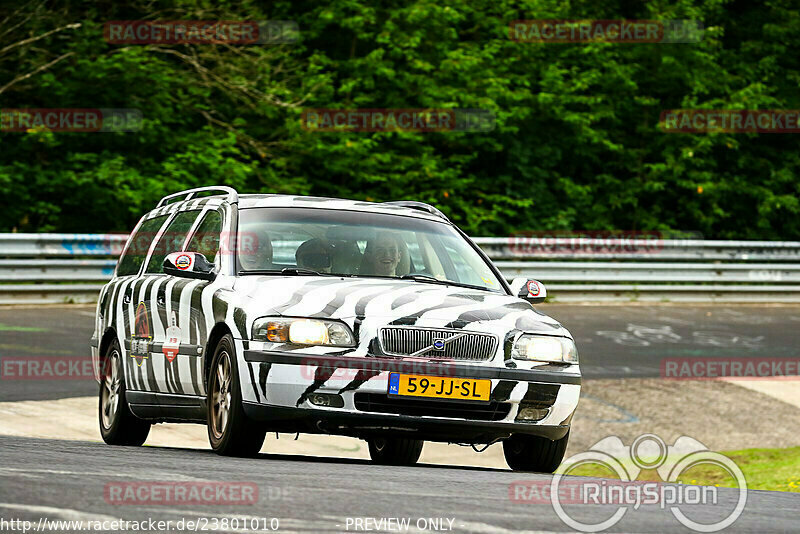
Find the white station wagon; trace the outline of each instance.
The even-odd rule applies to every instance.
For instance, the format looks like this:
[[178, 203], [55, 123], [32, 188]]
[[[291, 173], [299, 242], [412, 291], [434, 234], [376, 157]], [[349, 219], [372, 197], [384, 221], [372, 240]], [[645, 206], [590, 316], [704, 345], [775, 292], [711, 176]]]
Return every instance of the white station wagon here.
[[240, 195], [228, 186], [192, 189], [167, 196], [139, 221], [121, 255], [113, 278], [100, 292], [91, 351], [100, 387], [99, 420], [103, 440], [112, 445], [142, 445], [152, 424], [162, 422], [206, 423], [212, 448], [222, 455], [255, 455], [262, 448], [266, 432], [316, 433], [352, 436], [366, 440], [373, 461], [384, 464], [411, 465], [418, 461], [425, 440], [476, 446], [501, 442], [510, 468], [552, 473], [563, 458], [582, 383], [575, 343], [566, 328], [531, 306], [545, 299], [545, 288], [536, 280], [514, 279], [509, 286], [485, 254], [435, 207], [412, 201], [377, 203], [324, 198], [258, 194]]

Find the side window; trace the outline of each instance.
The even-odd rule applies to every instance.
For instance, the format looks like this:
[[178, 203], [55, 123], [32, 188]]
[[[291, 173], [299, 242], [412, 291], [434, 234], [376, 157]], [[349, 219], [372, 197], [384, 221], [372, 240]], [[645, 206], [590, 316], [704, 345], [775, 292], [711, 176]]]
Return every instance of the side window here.
[[142, 223], [135, 235], [132, 236], [128, 248], [118, 262], [117, 272], [117, 276], [125, 276], [137, 274], [146, 257], [147, 253], [154, 238], [168, 216], [164, 215], [147, 220]]
[[220, 244], [220, 235], [222, 228], [222, 216], [218, 211], [214, 210], [206, 213], [189, 242], [186, 250], [203, 254], [209, 262], [214, 263]]
[[163, 273], [163, 262], [165, 257], [170, 253], [180, 251], [186, 238], [187, 234], [191, 227], [200, 212], [199, 210], [182, 212], [178, 213], [161, 236], [154, 249], [145, 271], [147, 273]]

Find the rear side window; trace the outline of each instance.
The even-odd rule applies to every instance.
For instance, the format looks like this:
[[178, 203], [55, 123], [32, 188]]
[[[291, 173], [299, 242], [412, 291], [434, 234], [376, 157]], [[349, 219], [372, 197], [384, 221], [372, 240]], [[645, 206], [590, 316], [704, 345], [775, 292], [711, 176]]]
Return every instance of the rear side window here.
[[168, 216], [167, 214], [144, 221], [131, 239], [127, 249], [119, 260], [117, 270], [117, 276], [125, 276], [138, 274], [139, 270], [156, 235]]
[[186, 249], [187, 251], [198, 252], [204, 255], [208, 261], [213, 263], [219, 250], [220, 242], [220, 235], [222, 228], [222, 219], [221, 214], [217, 211], [209, 211], [204, 217], [198, 226]]
[[188, 233], [197, 217], [200, 212], [199, 210], [178, 213], [158, 240], [146, 269], [145, 273], [163, 273], [163, 262], [165, 257], [169, 254], [181, 250], [186, 239]]

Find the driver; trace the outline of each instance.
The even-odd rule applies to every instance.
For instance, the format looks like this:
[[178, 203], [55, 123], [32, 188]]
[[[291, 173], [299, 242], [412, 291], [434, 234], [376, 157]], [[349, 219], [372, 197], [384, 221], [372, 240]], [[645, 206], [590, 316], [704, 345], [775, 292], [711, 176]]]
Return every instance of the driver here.
[[297, 249], [295, 253], [297, 267], [313, 270], [322, 273], [330, 273], [332, 262], [332, 248], [330, 244], [319, 238], [313, 238], [301, 244]]
[[272, 265], [273, 255], [273, 248], [269, 234], [263, 231], [251, 231], [249, 232], [243, 232], [242, 245], [239, 251], [239, 260], [243, 269], [249, 271], [270, 269]]

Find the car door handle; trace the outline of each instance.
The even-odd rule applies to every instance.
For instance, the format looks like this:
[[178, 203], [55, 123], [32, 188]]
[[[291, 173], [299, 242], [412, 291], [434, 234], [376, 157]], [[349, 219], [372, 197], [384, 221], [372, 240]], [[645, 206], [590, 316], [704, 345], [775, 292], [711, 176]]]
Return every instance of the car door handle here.
[[165, 307], [166, 303], [165, 297], [163, 294], [159, 294], [158, 296], [157, 294], [157, 305], [160, 307]]
[[132, 300], [132, 291], [126, 291], [126, 292], [123, 297], [123, 304], [129, 304]]

